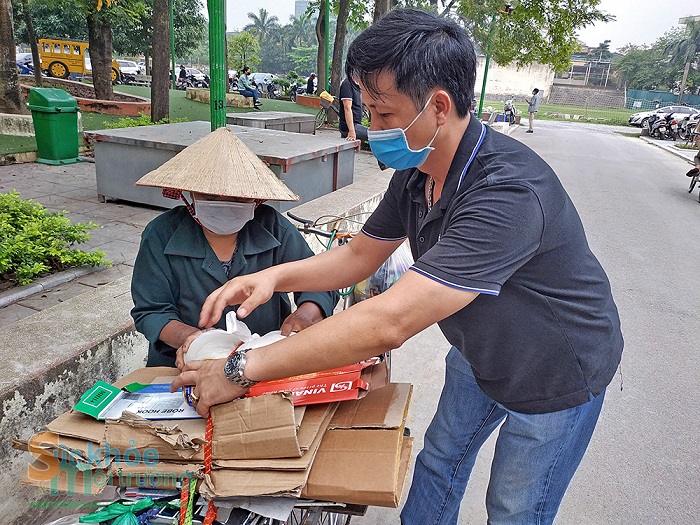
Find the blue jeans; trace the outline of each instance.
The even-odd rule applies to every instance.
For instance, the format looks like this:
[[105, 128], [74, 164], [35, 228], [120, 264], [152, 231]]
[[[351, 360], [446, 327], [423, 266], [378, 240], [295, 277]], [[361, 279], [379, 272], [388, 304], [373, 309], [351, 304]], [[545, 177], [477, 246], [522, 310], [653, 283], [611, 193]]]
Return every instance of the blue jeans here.
[[547, 525], [553, 522], [563, 496], [586, 450], [603, 404], [604, 392], [580, 407], [544, 414], [525, 414], [508, 410], [485, 395], [477, 385], [469, 364], [456, 348], [452, 347], [446, 358], [446, 379], [436, 413], [426, 433], [424, 448], [417, 457], [413, 479], [406, 504], [401, 512], [401, 524], [406, 525], [453, 525], [457, 523], [460, 505], [479, 449], [493, 431], [503, 422], [497, 439], [486, 498], [488, 525]]
[[254, 90], [239, 90], [239, 94], [240, 94], [246, 97], [252, 97], [254, 100], [254, 104], [256, 104], [257, 103], [259, 94], [257, 89], [252, 89]]

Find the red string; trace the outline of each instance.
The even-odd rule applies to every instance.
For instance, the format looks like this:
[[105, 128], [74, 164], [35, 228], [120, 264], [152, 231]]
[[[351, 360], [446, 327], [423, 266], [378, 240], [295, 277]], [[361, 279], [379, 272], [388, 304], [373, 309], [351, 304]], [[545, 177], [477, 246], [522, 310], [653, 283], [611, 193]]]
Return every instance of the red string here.
[[184, 525], [188, 503], [189, 497], [189, 481], [185, 476], [182, 480], [182, 485], [180, 497], [179, 525]]
[[[213, 435], [213, 423], [211, 417], [208, 418], [205, 434], [204, 455], [204, 470], [205, 474], [210, 474], [212, 465], [212, 444], [211, 446]], [[217, 508], [211, 499], [210, 501], [209, 499], [207, 512], [202, 525], [212, 525], [217, 516]]]

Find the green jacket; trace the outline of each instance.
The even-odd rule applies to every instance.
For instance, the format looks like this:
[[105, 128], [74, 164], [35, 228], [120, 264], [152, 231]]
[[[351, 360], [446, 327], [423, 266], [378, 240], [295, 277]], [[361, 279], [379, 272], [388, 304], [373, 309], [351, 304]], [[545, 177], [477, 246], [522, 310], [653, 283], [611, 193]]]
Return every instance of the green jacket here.
[[[192, 326], [197, 326], [202, 305], [209, 294], [235, 276], [249, 274], [275, 265], [308, 257], [314, 254], [299, 232], [281, 215], [269, 206], [261, 205], [256, 210], [254, 218], [245, 225], [238, 237], [238, 245], [229, 276], [207, 241], [201, 227], [192, 218], [184, 206], [177, 207], [164, 213], [149, 223], [143, 232], [139, 251], [134, 266], [131, 290], [134, 306], [131, 312], [137, 330], [143, 334], [149, 342], [147, 366], [174, 366], [176, 350], [158, 339], [160, 332], [170, 320], [177, 320]], [[283, 321], [292, 311], [288, 295], [284, 293], [275, 293], [271, 300], [255, 309], [245, 320], [251, 331], [262, 335], [270, 331], [279, 329]], [[311, 301], [318, 305], [325, 316], [331, 315], [339, 297], [336, 291], [294, 293], [296, 305]], [[228, 307], [215, 327], [225, 329], [225, 315], [238, 307]]]

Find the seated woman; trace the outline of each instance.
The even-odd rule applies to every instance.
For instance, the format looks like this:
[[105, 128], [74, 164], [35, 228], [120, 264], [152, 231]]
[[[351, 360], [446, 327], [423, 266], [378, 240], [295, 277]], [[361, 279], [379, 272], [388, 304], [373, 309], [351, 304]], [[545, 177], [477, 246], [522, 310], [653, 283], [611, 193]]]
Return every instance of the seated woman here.
[[[296, 196], [244, 145], [226, 128], [221, 128], [184, 150], [159, 168], [140, 179], [136, 184], [164, 188], [164, 195], [181, 199], [186, 203], [160, 215], [146, 226], [133, 270], [132, 291], [134, 306], [131, 313], [137, 330], [149, 341], [147, 366], [175, 366], [177, 349], [182, 353], [200, 332], [198, 324], [201, 307], [209, 294], [235, 276], [252, 273], [277, 264], [309, 257], [314, 254], [295, 227], [279, 213], [261, 202], [265, 200], [297, 200]], [[251, 331], [261, 334], [280, 329], [284, 335], [301, 330], [331, 314], [338, 299], [337, 292], [294, 293], [297, 310], [293, 313], [287, 293], [275, 293], [272, 299], [252, 312], [245, 320]], [[225, 329], [225, 320], [223, 316], [215, 327]], [[183, 190], [190, 193], [191, 203], [182, 194]], [[225, 313], [237, 308], [228, 306]]]

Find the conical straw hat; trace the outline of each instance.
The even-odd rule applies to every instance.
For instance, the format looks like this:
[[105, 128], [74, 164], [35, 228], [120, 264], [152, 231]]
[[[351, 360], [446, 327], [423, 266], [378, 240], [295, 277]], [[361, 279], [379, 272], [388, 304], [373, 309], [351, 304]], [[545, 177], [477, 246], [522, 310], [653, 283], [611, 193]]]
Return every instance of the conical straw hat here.
[[135, 185], [157, 187], [209, 194], [213, 195], [266, 200], [294, 201], [299, 199], [251, 150], [226, 127], [221, 127], [186, 148], [159, 167], [145, 175], [137, 181]]

